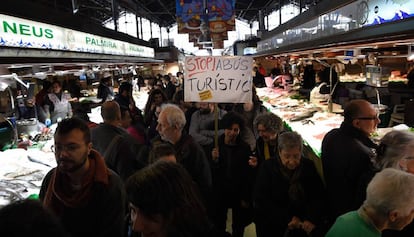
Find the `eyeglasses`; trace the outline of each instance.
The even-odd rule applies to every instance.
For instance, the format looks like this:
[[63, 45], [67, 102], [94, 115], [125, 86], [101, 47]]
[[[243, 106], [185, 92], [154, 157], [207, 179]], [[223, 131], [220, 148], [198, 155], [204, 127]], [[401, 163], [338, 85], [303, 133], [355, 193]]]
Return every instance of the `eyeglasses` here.
[[60, 145], [60, 144], [58, 145], [52, 145], [51, 148], [52, 152], [57, 153], [64, 151], [69, 152], [67, 153], [72, 153], [76, 151], [76, 150], [80, 148], [80, 145], [76, 144]]
[[238, 128], [226, 128], [225, 130], [234, 132], [235, 133], [240, 133], [240, 129]]
[[365, 120], [375, 120], [379, 119], [379, 115], [374, 115], [376, 116], [366, 117], [358, 117], [354, 119]]
[[257, 132], [260, 133], [274, 133], [272, 130], [268, 129], [257, 129]]

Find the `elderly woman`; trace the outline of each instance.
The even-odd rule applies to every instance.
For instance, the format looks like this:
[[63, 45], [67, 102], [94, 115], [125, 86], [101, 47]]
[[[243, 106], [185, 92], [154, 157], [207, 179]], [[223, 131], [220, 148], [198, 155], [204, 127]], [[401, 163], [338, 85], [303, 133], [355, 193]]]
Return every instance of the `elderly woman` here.
[[152, 164], [137, 172], [128, 179], [126, 185], [126, 189], [129, 201], [131, 221], [131, 227], [134, 232], [140, 232], [142, 237], [178, 237], [197, 236], [204, 237], [216, 236], [210, 223], [207, 218], [206, 212], [196, 187], [187, 171], [180, 165], [174, 162], [160, 161]]
[[324, 193], [324, 189], [322, 181], [312, 161], [302, 157], [303, 142], [301, 136], [295, 132], [286, 132], [279, 135], [278, 142], [278, 158], [266, 160], [260, 168], [256, 181], [254, 193], [254, 204], [256, 221], [256, 231], [258, 237], [282, 236], [306, 236], [312, 233], [313, 236], [318, 236], [315, 229], [320, 226], [323, 210], [322, 206]]
[[374, 153], [374, 158], [372, 161], [372, 166], [370, 171], [365, 173], [360, 182], [359, 193], [358, 195], [361, 202], [362, 203], [365, 198], [365, 190], [368, 184], [374, 175], [378, 172], [386, 168], [393, 168], [406, 171], [410, 173], [414, 174], [414, 133], [407, 131], [401, 131], [395, 130], [387, 133], [380, 141], [380, 143]]
[[224, 115], [221, 121], [222, 126], [224, 129], [224, 134], [219, 137], [218, 144], [218, 148], [212, 149], [212, 169], [213, 191], [215, 204], [214, 221], [219, 230], [225, 234], [228, 208], [232, 208], [232, 237], [243, 237], [244, 229], [251, 221], [251, 196], [253, 181], [253, 170], [249, 165], [250, 146], [242, 140], [240, 134], [244, 126], [244, 119], [237, 113], [232, 111]]
[[376, 164], [380, 169], [389, 168], [395, 168], [403, 170], [408, 172], [414, 174], [414, 133], [407, 131], [401, 131], [395, 130], [388, 133], [381, 139], [380, 144], [377, 150]]

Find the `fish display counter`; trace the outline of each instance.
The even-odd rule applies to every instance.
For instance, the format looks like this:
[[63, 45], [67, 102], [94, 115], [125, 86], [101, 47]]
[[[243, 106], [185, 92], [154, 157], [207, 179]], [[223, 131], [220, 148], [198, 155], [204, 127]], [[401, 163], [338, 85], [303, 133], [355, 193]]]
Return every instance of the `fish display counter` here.
[[37, 198], [43, 178], [47, 173], [51, 169], [56, 166], [55, 158], [53, 152], [35, 148], [28, 148], [27, 150], [22, 148], [15, 148], [6, 150], [0, 153], [0, 207], [8, 204], [17, 200], [28, 198]]
[[0, 152], [0, 208], [14, 201], [29, 198], [37, 198], [39, 193], [42, 181], [44, 177], [51, 169], [57, 165], [55, 159], [54, 153], [52, 151], [52, 147], [54, 143], [53, 136], [47, 136], [48, 140], [44, 139], [39, 139], [36, 141], [28, 140], [20, 141], [19, 143]]
[[331, 129], [339, 127], [343, 120], [343, 116], [341, 114], [343, 111], [340, 105], [334, 104], [332, 113], [327, 112], [328, 108], [327, 103], [312, 104], [302, 99], [295, 97], [295, 94], [278, 88], [257, 88], [257, 94], [262, 101], [264, 106], [271, 112], [279, 116], [284, 122], [286, 127], [291, 130], [299, 133], [302, 137], [305, 143], [310, 147], [317, 157], [320, 157], [322, 140], [326, 133], [330, 131]]

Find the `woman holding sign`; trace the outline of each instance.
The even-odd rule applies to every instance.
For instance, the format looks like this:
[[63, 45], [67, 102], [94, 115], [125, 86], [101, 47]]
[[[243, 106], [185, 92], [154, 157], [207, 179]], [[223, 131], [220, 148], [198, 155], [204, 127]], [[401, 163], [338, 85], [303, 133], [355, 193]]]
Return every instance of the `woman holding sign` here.
[[242, 117], [235, 112], [229, 112], [221, 119], [221, 124], [224, 129], [224, 134], [219, 137], [218, 143], [218, 147], [213, 149], [211, 153], [212, 157], [212, 168], [213, 194], [215, 202], [213, 220], [220, 231], [224, 234], [226, 227], [227, 209], [232, 207], [232, 237], [243, 237], [244, 229], [252, 220], [251, 195], [252, 191], [253, 177], [252, 173], [253, 169], [248, 164], [249, 160], [250, 148], [248, 144], [243, 141], [239, 135], [244, 126], [244, 121]]

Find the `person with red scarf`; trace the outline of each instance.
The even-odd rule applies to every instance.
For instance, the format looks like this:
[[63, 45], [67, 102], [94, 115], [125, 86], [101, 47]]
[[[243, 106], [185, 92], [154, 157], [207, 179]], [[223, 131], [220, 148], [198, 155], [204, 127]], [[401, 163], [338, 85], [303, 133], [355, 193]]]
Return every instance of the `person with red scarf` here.
[[126, 196], [122, 181], [118, 175], [107, 167], [103, 158], [97, 151], [93, 150], [90, 135], [90, 130], [85, 122], [76, 118], [69, 118], [61, 121], [56, 130], [54, 138], [55, 139], [54, 148], [57, 167], [52, 169], [45, 177], [42, 184], [39, 196], [44, 206], [58, 217], [66, 230], [74, 237], [80, 236], [119, 237], [124, 236], [124, 230], [126, 225], [124, 222], [126, 202]]

